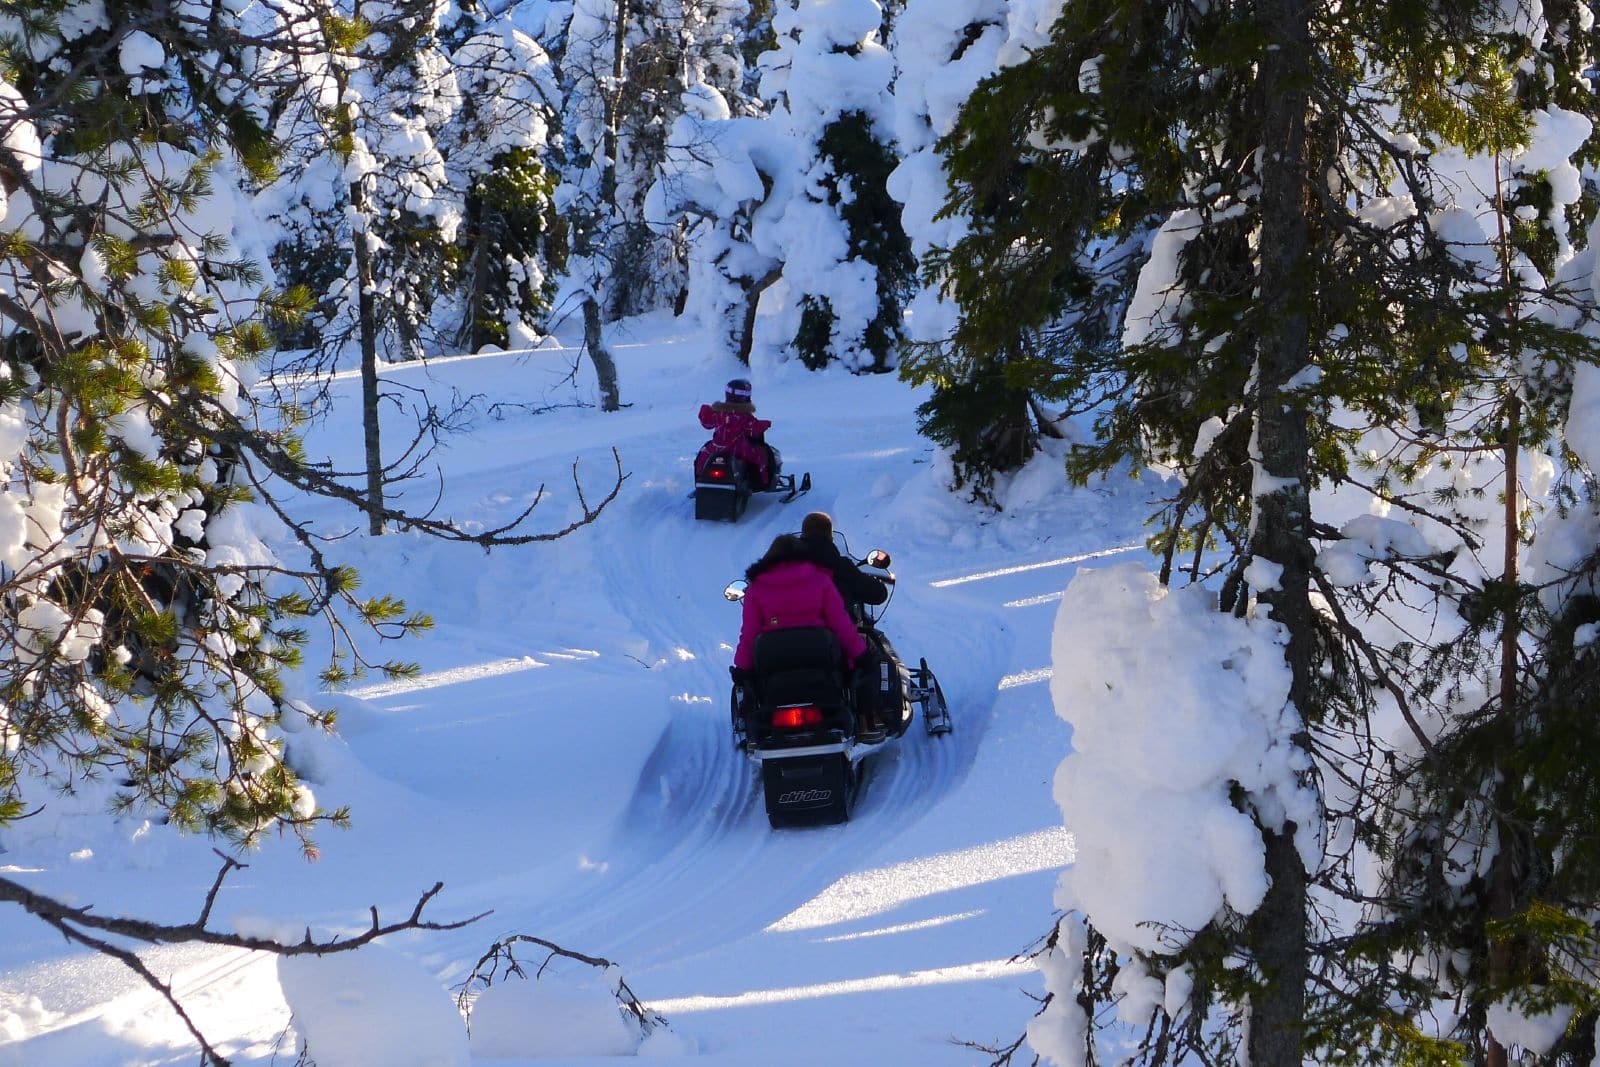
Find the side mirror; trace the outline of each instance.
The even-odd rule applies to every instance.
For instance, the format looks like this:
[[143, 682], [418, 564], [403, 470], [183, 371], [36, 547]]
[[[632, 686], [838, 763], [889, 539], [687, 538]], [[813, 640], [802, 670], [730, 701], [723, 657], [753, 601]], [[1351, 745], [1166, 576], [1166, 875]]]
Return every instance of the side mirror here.
[[890, 567], [891, 559], [890, 554], [881, 549], [873, 549], [866, 555], [865, 565], [875, 569], [886, 570]]
[[746, 589], [748, 583], [743, 579], [737, 579], [726, 586], [724, 590], [724, 594], [725, 599], [731, 602], [740, 602], [744, 598]]

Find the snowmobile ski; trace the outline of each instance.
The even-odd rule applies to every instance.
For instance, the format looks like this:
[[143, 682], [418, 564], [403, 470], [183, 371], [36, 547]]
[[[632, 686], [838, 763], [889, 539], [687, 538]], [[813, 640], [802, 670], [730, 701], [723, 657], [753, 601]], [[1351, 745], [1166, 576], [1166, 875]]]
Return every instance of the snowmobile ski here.
[[937, 679], [927, 665], [926, 658], [921, 658], [917, 669], [911, 672], [910, 700], [921, 707], [925, 729], [930, 736], [940, 736], [952, 732], [953, 726], [947, 702]]
[[807, 472], [802, 475], [798, 484], [795, 483], [793, 476], [787, 476], [789, 483], [788, 491], [781, 499], [781, 503], [789, 503], [799, 496], [810, 491], [811, 487], [811, 475]]

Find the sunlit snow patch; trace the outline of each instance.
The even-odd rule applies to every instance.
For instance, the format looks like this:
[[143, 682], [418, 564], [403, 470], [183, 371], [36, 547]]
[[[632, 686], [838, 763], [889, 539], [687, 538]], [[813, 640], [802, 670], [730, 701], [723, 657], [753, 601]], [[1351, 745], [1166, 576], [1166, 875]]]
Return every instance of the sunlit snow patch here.
[[1007, 608], [1018, 608], [1036, 606], [1059, 601], [1063, 596], [1062, 590], [1051, 593], [1009, 601], [1002, 605]]
[[731, 995], [704, 995], [651, 1001], [650, 1007], [666, 1015], [680, 1014], [734, 1007], [748, 1007], [881, 990], [900, 990], [912, 986], [926, 986], [995, 979], [1028, 972], [1036, 968], [1030, 960], [996, 959], [949, 967], [880, 975], [805, 986], [786, 987]]
[[977, 909], [914, 922], [898, 924], [854, 933], [828, 936], [820, 939], [824, 943], [843, 942], [904, 933], [946, 925], [978, 917], [986, 913], [987, 909]]
[[936, 581], [929, 584], [935, 588], [940, 588], [1050, 568], [1070, 565], [1093, 559], [1106, 557], [1144, 548], [1143, 543], [1116, 547], [1047, 561], [1025, 564]]
[[1063, 826], [953, 852], [845, 876], [811, 900], [767, 928], [768, 932], [798, 931], [837, 924], [881, 914], [909, 901], [1010, 877], [1063, 866], [1074, 859], [1072, 836]]
[[549, 665], [530, 656], [523, 656], [458, 667], [353, 689], [348, 694], [363, 699], [373, 699], [506, 675]]
[[1016, 673], [1003, 677], [999, 682], [997, 688], [1002, 691], [1026, 685], [1049, 681], [1053, 676], [1053, 668], [1046, 667]]

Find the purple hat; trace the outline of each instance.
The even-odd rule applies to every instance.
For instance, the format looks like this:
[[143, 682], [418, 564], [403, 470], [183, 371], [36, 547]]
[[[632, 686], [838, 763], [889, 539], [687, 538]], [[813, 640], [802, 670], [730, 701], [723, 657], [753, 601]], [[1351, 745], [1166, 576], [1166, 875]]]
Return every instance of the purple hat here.
[[740, 378], [727, 382], [725, 399], [729, 402], [747, 403], [751, 400], [752, 388], [749, 380]]

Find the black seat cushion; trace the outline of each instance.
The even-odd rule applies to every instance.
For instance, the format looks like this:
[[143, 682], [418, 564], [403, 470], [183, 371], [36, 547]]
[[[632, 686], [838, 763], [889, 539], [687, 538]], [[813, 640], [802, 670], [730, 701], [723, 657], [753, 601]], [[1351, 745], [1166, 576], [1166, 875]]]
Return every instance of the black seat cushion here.
[[844, 663], [837, 639], [831, 630], [825, 627], [797, 627], [767, 631], [758, 636], [754, 648], [755, 672], [764, 676], [797, 669], [819, 669], [841, 671]]

